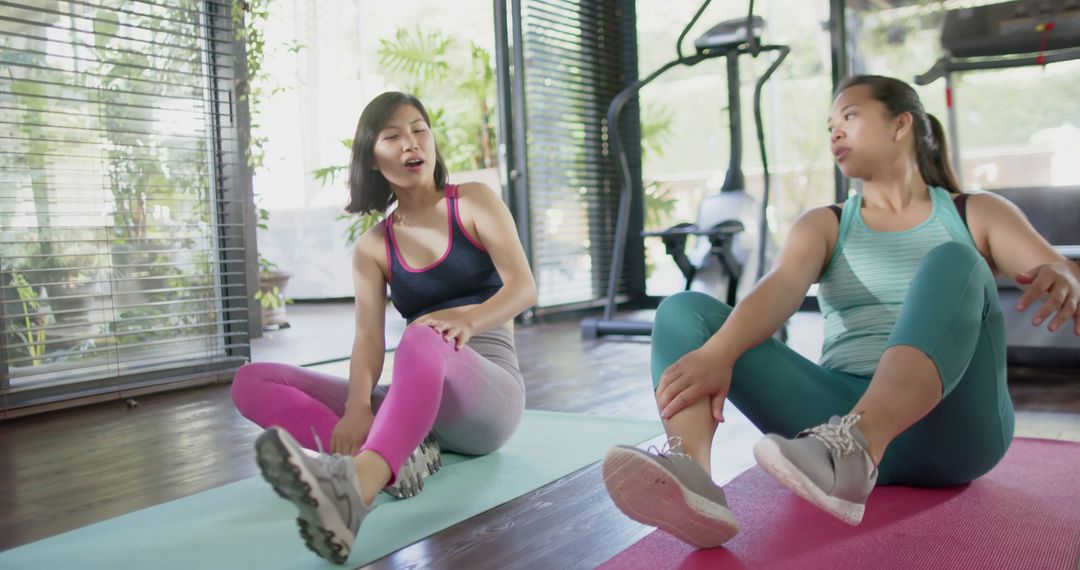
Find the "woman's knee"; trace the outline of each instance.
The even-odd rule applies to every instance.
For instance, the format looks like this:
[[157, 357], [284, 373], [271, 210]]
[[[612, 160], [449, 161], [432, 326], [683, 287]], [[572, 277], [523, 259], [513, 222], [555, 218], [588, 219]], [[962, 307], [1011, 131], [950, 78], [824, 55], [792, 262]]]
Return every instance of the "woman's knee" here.
[[938, 267], [955, 269], [959, 267], [969, 267], [982, 260], [978, 251], [973, 247], [958, 241], [948, 241], [937, 246], [930, 250], [921, 263], [938, 266]]
[[695, 291], [681, 291], [666, 298], [659, 304], [654, 320], [654, 335], [657, 328], [678, 327], [684, 327], [689, 317], [710, 313], [715, 313], [723, 322], [733, 309], [721, 301], [707, 294]]
[[456, 357], [464, 357], [464, 352], [454, 352], [453, 341], [447, 342], [441, 334], [430, 327], [421, 325], [414, 325], [407, 328], [394, 352], [394, 364], [393, 381], [389, 390], [393, 393], [393, 386], [408, 385], [414, 389], [429, 390], [444, 381], [448, 368]]
[[422, 325], [411, 325], [403, 332], [395, 352], [396, 358], [405, 355], [421, 355], [450, 345], [442, 336], [442, 335], [430, 326]]
[[272, 382], [274, 363], [249, 363], [238, 368], [234, 374], [230, 389], [230, 396], [236, 408], [243, 414], [252, 405], [260, 400], [260, 393], [265, 385]]
[[911, 281], [911, 286], [908, 295], [922, 298], [919, 304], [925, 303], [927, 296], [944, 300], [943, 294], [960, 295], [956, 299], [969, 298], [975, 303], [985, 303], [988, 299], [973, 295], [967, 295], [965, 292], [983, 290], [989, 297], [996, 288], [991, 271], [979, 252], [972, 245], [951, 241], [936, 246], [925, 255]]

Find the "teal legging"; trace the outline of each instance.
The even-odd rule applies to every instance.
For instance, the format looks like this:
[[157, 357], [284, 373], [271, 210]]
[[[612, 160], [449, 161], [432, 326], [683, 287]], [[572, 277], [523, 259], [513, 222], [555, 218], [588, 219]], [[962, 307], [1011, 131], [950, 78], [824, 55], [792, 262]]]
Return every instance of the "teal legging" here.
[[[992, 274], [982, 257], [970, 246], [952, 241], [929, 251], [915, 274], [887, 346], [908, 345], [924, 352], [935, 362], [943, 383], [943, 399], [929, 414], [897, 437], [888, 448], [879, 468], [879, 484], [942, 486], [968, 482], [988, 472], [1002, 458], [1011, 441], [1014, 427], [1013, 406], [1007, 390], [1003, 319]], [[762, 431], [792, 437], [801, 430], [826, 422], [831, 416], [848, 414], [869, 385], [870, 378], [824, 368], [772, 338], [744, 353], [735, 363], [728, 399]], [[733, 308], [705, 294], [685, 291], [665, 299], [657, 311], [653, 332], [652, 373], [655, 389], [664, 370], [688, 352], [701, 347], [723, 324]]]

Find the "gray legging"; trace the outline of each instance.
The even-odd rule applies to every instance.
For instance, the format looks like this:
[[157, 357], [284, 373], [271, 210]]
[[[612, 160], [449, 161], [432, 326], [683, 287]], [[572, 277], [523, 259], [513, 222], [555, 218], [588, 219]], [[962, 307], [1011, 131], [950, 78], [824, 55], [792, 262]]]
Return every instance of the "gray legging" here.
[[[524, 382], [520, 372], [512, 333], [500, 327], [473, 337], [465, 344], [479, 356], [469, 368], [447, 375], [439, 408], [432, 431], [443, 449], [469, 455], [484, 455], [497, 450], [510, 438], [520, 422], [524, 409]], [[378, 385], [372, 395], [372, 407], [377, 412], [390, 389], [390, 385]]]

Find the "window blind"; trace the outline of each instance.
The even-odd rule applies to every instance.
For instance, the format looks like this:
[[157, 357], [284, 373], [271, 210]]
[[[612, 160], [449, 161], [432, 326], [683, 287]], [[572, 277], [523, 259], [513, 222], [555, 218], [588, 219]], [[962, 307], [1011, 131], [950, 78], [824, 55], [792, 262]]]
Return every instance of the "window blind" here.
[[[636, 17], [633, 0], [525, 0], [522, 12], [522, 35], [527, 133], [526, 146], [533, 270], [537, 278], [540, 308], [596, 305], [606, 294], [619, 196], [619, 182], [614, 162], [607, 148], [606, 107], [618, 92], [637, 79]], [[639, 234], [642, 226], [640, 192], [638, 188], [628, 248], [619, 293], [644, 295], [644, 257]], [[640, 181], [640, 134], [637, 101], [626, 105], [619, 124], [634, 176]]]
[[248, 293], [245, 283], [243, 157], [237, 139], [235, 86], [239, 68], [229, 1], [138, 0], [0, 1], [0, 392], [5, 417], [24, 407], [88, 397], [108, 398], [171, 384], [224, 378], [249, 355]]

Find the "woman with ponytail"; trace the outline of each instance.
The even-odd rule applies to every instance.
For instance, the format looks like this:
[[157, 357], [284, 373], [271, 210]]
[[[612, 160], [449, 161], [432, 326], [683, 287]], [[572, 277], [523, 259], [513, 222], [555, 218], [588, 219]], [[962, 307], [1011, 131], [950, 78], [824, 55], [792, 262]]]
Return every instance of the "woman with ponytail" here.
[[[1058, 255], [1011, 203], [991, 193], [963, 194], [950, 167], [942, 125], [924, 109], [914, 89], [898, 79], [865, 75], [849, 78], [838, 87], [827, 124], [834, 158], [843, 175], [862, 180], [864, 189], [841, 204], [812, 209], [798, 218], [772, 269], [734, 309], [706, 295], [690, 291], [671, 296], [659, 306], [654, 325], [652, 370], [658, 407], [670, 439], [669, 448], [657, 454], [622, 446], [611, 449], [604, 461], [604, 479], [612, 499], [630, 518], [662, 528], [696, 547], [718, 546], [739, 532], [737, 520], [709, 475], [711, 444], [728, 398], [766, 435], [753, 449], [759, 465], [790, 489], [845, 522], [859, 524], [867, 498], [876, 485], [948, 486], [968, 482], [990, 471], [1006, 453], [1013, 435], [1014, 413], [1007, 388], [1004, 327], [994, 276], [1007, 274], [1026, 289], [1014, 311], [1036, 306], [1031, 324], [1080, 336], [1080, 267]], [[826, 327], [821, 362], [813, 363], [770, 337], [796, 311], [814, 281]]]

